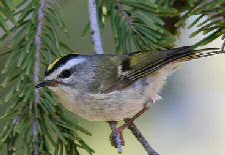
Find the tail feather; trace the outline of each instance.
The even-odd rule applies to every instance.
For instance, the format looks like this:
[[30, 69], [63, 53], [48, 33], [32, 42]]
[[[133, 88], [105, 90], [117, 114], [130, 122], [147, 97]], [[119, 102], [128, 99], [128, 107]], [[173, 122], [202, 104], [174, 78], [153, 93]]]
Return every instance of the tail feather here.
[[214, 55], [221, 54], [225, 53], [225, 51], [222, 51], [218, 48], [204, 48], [206, 49], [193, 50], [192, 52], [188, 52], [185, 56], [175, 61], [176, 62], [191, 61], [189, 60], [197, 59], [205, 57], [213, 56]]
[[141, 68], [138, 69], [140, 70], [133, 71], [126, 75], [126, 78], [130, 79], [134, 81], [140, 78], [156, 71], [160, 69], [170, 63], [180, 62], [193, 60], [194, 59], [198, 59], [204, 57], [212, 56], [217, 54], [221, 54], [225, 53], [224, 51], [220, 51], [220, 49], [218, 48], [207, 48], [198, 50], [194, 50], [190, 49], [193, 47], [189, 47], [182, 50], [175, 52], [167, 53], [169, 54], [165, 57], [149, 65], [147, 65]]

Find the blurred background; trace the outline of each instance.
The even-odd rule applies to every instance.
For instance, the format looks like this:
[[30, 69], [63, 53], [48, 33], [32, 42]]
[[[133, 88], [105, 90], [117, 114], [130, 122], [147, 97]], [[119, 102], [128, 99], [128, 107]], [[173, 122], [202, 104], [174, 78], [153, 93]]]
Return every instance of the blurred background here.
[[[163, 99], [159, 101], [139, 119], [134, 121], [154, 149], [161, 155], [225, 155], [225, 66], [225, 55], [213, 56], [215, 57], [205, 58], [185, 63], [182, 68], [169, 78], [166, 85], [161, 93]], [[85, 25], [87, 24], [89, 16], [88, 13], [88, 1], [78, 0], [68, 0], [61, 3], [62, 10], [64, 17], [70, 36], [70, 40], [67, 40], [68, 44], [77, 52], [81, 54], [92, 54], [93, 46], [91, 43], [91, 36], [89, 35], [82, 39], [81, 34]], [[91, 137], [83, 135], [84, 140], [96, 151], [95, 155], [113, 155], [117, 154], [117, 149], [111, 147], [109, 140], [109, 136], [111, 132], [108, 124], [104, 122], [89, 122], [73, 115], [71, 119], [79, 121], [82, 126], [93, 133]], [[144, 149], [127, 129], [124, 134], [126, 145], [123, 152], [124, 155], [145, 155], [146, 153]], [[191, 39], [187, 36], [192, 32], [184, 27], [180, 31], [180, 39], [176, 46], [191, 45], [203, 37], [200, 35]], [[115, 51], [110, 26], [103, 31], [103, 39], [104, 49], [106, 53], [114, 53]], [[219, 39], [206, 47], [220, 47], [223, 42]], [[5, 108], [0, 106], [1, 116]], [[88, 154], [85, 151], [81, 151], [82, 155]], [[190, 19], [186, 22], [189, 22], [193, 19]]]

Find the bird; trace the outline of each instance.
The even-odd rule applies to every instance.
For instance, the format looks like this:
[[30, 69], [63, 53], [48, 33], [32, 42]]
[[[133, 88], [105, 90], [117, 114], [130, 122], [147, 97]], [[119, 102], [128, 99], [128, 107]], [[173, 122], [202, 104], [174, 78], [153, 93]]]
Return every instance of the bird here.
[[184, 62], [200, 58], [225, 53], [218, 48], [205, 48], [197, 50], [193, 49], [193, 46], [184, 46], [161, 51], [139, 51], [121, 55], [115, 54], [83, 55], [75, 54], [70, 54], [58, 58], [51, 63], [46, 69], [44, 81], [36, 85], [36, 88], [47, 87], [55, 93], [58, 97], [60, 102], [70, 111], [90, 121], [96, 121], [117, 122], [125, 119], [130, 118], [126, 123], [116, 129], [115, 133], [120, 133], [132, 123], [136, 119], [146, 111], [157, 101], [161, 98], [159, 94], [169, 76], [179, 69]]

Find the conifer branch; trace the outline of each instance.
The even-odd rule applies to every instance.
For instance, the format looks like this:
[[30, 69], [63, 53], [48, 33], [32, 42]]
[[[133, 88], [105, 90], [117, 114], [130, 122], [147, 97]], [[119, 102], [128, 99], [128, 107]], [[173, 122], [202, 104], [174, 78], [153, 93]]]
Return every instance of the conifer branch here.
[[[130, 130], [131, 130], [132, 133], [141, 144], [144, 148], [148, 154], [149, 155], [159, 155], [150, 145], [148, 142], [137, 127], [133, 122], [128, 128]], [[130, 119], [125, 119], [125, 122], [128, 122], [129, 120]]]
[[118, 1], [120, 0], [114, 0], [116, 5], [118, 9], [124, 17], [127, 22], [130, 26], [130, 28], [131, 28], [133, 32], [138, 33], [138, 32], [135, 27], [133, 22], [132, 21], [131, 17], [124, 11], [124, 6]]
[[[64, 50], [73, 51], [65, 44], [61, 40], [58, 36], [59, 29], [67, 33], [60, 9], [60, 7], [55, 1], [45, 0], [24, 0], [16, 2], [12, 0], [0, 0], [0, 57], [5, 56], [7, 57], [5, 64], [2, 69], [3, 79], [0, 90], [4, 91], [5, 97], [0, 99], [0, 104], [7, 104], [7, 108], [4, 113], [0, 118], [1, 121], [7, 121], [4, 129], [0, 131], [0, 155], [2, 146], [7, 147], [8, 155], [17, 154], [17, 147], [21, 147], [24, 154], [31, 155], [38, 155], [42, 154], [51, 155], [53, 151], [55, 155], [61, 155], [66, 152], [69, 155], [79, 155], [79, 149], [84, 149], [90, 154], [95, 153], [76, 132], [78, 131], [90, 136], [91, 134], [74, 121], [71, 122], [64, 117], [55, 97], [51, 92], [45, 89], [39, 90], [34, 90], [34, 84], [40, 83], [40, 67], [45, 68], [53, 59], [62, 55]], [[154, 1], [136, 0], [114, 0], [110, 1], [102, 0], [89, 0], [90, 13], [92, 36], [96, 54], [104, 54], [99, 27], [103, 28], [110, 19], [115, 42], [116, 51], [122, 53], [131, 52], [135, 50], [148, 50], [152, 51], [172, 47], [176, 38], [172, 32], [166, 28], [167, 21], [172, 22], [168, 17], [179, 17], [178, 15], [186, 9], [187, 11], [178, 22], [177, 27], [181, 26], [187, 18], [193, 15], [201, 15], [188, 27], [190, 28], [195, 25], [199, 28], [190, 36], [194, 36], [202, 32], [209, 35], [201, 41], [196, 44], [196, 46], [204, 45], [223, 35], [224, 40], [225, 28], [224, 0], [215, 1], [211, 0], [206, 1], [202, 0], [198, 1], [192, 0], [184, 1], [189, 4], [181, 9], [176, 7], [178, 1], [158, 0]], [[135, 125], [133, 123], [129, 128], [137, 139], [143, 146], [150, 155], [159, 155], [151, 147]], [[119, 143], [121, 139], [117, 137], [118, 148], [122, 147]], [[90, 24], [87, 25], [86, 32], [90, 30]], [[23, 138], [22, 146], [17, 142]], [[221, 47], [224, 51], [225, 41]], [[208, 15], [208, 19], [203, 18]]]
[[95, 0], [89, 0], [89, 8], [90, 20], [91, 24], [92, 40], [94, 44], [95, 50], [96, 55], [97, 54], [102, 54], [104, 53], [102, 44], [102, 40], [101, 38], [99, 26], [98, 19], [98, 15], [97, 11], [96, 2]]
[[[54, 95], [46, 89], [39, 90], [34, 88], [34, 85], [40, 82], [41, 67], [45, 67], [55, 57], [62, 55], [62, 51], [70, 49], [60, 40], [57, 34], [58, 27], [66, 33], [67, 33], [58, 4], [54, 1], [42, 0], [33, 1], [27, 0], [22, 1], [15, 4], [9, 0], [0, 2], [0, 13], [5, 20], [0, 20], [0, 31], [5, 33], [0, 38], [0, 48], [2, 52], [1, 56], [7, 55], [7, 59], [1, 73], [6, 74], [4, 80], [1, 84], [0, 90], [8, 89], [4, 99], [1, 99], [0, 104], [10, 103], [8, 107], [0, 118], [0, 120], [8, 120], [8, 123], [0, 133], [0, 152], [2, 151], [1, 148], [5, 143], [8, 148], [8, 155], [15, 154], [18, 142], [18, 139], [22, 139], [22, 149], [25, 155], [38, 155], [42, 154], [51, 155], [53, 151], [55, 155], [62, 155], [62, 152], [67, 152], [71, 154], [79, 154], [77, 148], [79, 147], [85, 150], [91, 155], [94, 151], [82, 139], [77, 133], [78, 130], [85, 134], [90, 135], [88, 131], [84, 129], [75, 122], [71, 123], [65, 117], [61, 116], [60, 108]], [[14, 82], [13, 86], [8, 84]], [[10, 65], [16, 66], [11, 68]]]
[[[185, 20], [191, 16], [196, 15], [200, 16], [194, 20], [193, 21], [188, 27], [189, 28], [196, 26], [197, 28], [189, 37], [193, 37], [200, 33], [202, 33], [207, 36], [204, 37], [199, 41], [193, 45], [195, 48], [199, 46], [203, 46], [211, 42], [217, 38], [223, 36], [225, 33], [225, 23], [224, 14], [225, 10], [224, 9], [225, 5], [225, 1], [221, 0], [217, 1], [210, 0], [206, 1], [203, 0], [199, 1], [194, 1], [193, 5], [187, 9], [186, 13], [183, 15], [176, 25], [178, 27], [184, 24]], [[220, 48], [223, 48], [223, 44], [222, 47]]]
[[[37, 32], [35, 38], [36, 49], [35, 58], [34, 76], [33, 80], [35, 84], [38, 84], [40, 82], [39, 78], [40, 74], [41, 60], [41, 56], [42, 40], [41, 38], [43, 26], [45, 19], [45, 15], [44, 11], [46, 8], [46, 1], [44, 0], [40, 0], [40, 6], [38, 10], [38, 26]], [[39, 89], [35, 89], [35, 97], [34, 108], [32, 112], [34, 113], [32, 114], [33, 120], [33, 136], [36, 141], [34, 145], [34, 155], [40, 155], [40, 140], [41, 140], [39, 136], [38, 135], [38, 128], [36, 114], [37, 106], [40, 102], [40, 91]]]

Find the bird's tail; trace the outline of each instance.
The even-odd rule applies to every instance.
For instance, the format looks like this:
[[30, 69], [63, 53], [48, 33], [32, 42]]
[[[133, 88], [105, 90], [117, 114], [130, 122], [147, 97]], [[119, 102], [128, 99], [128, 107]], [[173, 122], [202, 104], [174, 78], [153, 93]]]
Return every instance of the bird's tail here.
[[[196, 50], [195, 49], [194, 51], [192, 46], [182, 46], [184, 47], [180, 47], [171, 49], [164, 51], [162, 51], [147, 55], [147, 56], [150, 60], [146, 62], [141, 65], [134, 65], [133, 69], [126, 71], [126, 73], [121, 76], [116, 83], [109, 88], [102, 92], [103, 93], [108, 93], [113, 91], [122, 89], [128, 86], [134, 82], [135, 81], [156, 71], [157, 71], [162, 68], [171, 63], [179, 62], [188, 61], [195, 59], [198, 59], [204, 57], [213, 56], [213, 55], [225, 53], [224, 51], [222, 51], [218, 48], [208, 48]], [[137, 55], [142, 58], [143, 58], [147, 57], [142, 55], [144, 53], [140, 52], [136, 52], [128, 55], [131, 57], [134, 56], [134, 58], [137, 58]], [[122, 65], [126, 65], [126, 68], [129, 68], [130, 62], [128, 61], [124, 61], [127, 62]]]
[[222, 51], [218, 48], [204, 48], [206, 49], [192, 50], [190, 53], [190, 49], [187, 49], [179, 53], [179, 52], [173, 56], [176, 57], [175, 61], [173, 62], [178, 62], [189, 61], [195, 59], [204, 58], [202, 57], [207, 57], [219, 54], [224, 54], [225, 52], [225, 51]]
[[175, 48], [168, 50], [164, 51], [164, 56], [163, 56], [160, 58], [155, 60], [148, 64], [143, 67], [140, 67], [136, 70], [132, 71], [127, 74], [124, 75], [124, 77], [126, 77], [129, 79], [136, 80], [142, 77], [152, 73], [171, 63], [181, 62], [188, 61], [195, 59], [198, 59], [204, 57], [212, 56], [217, 54], [221, 54], [225, 53], [224, 51], [222, 51], [218, 48], [208, 48], [196, 50], [195, 49], [194, 51], [192, 46], [184, 46], [182, 47]]

